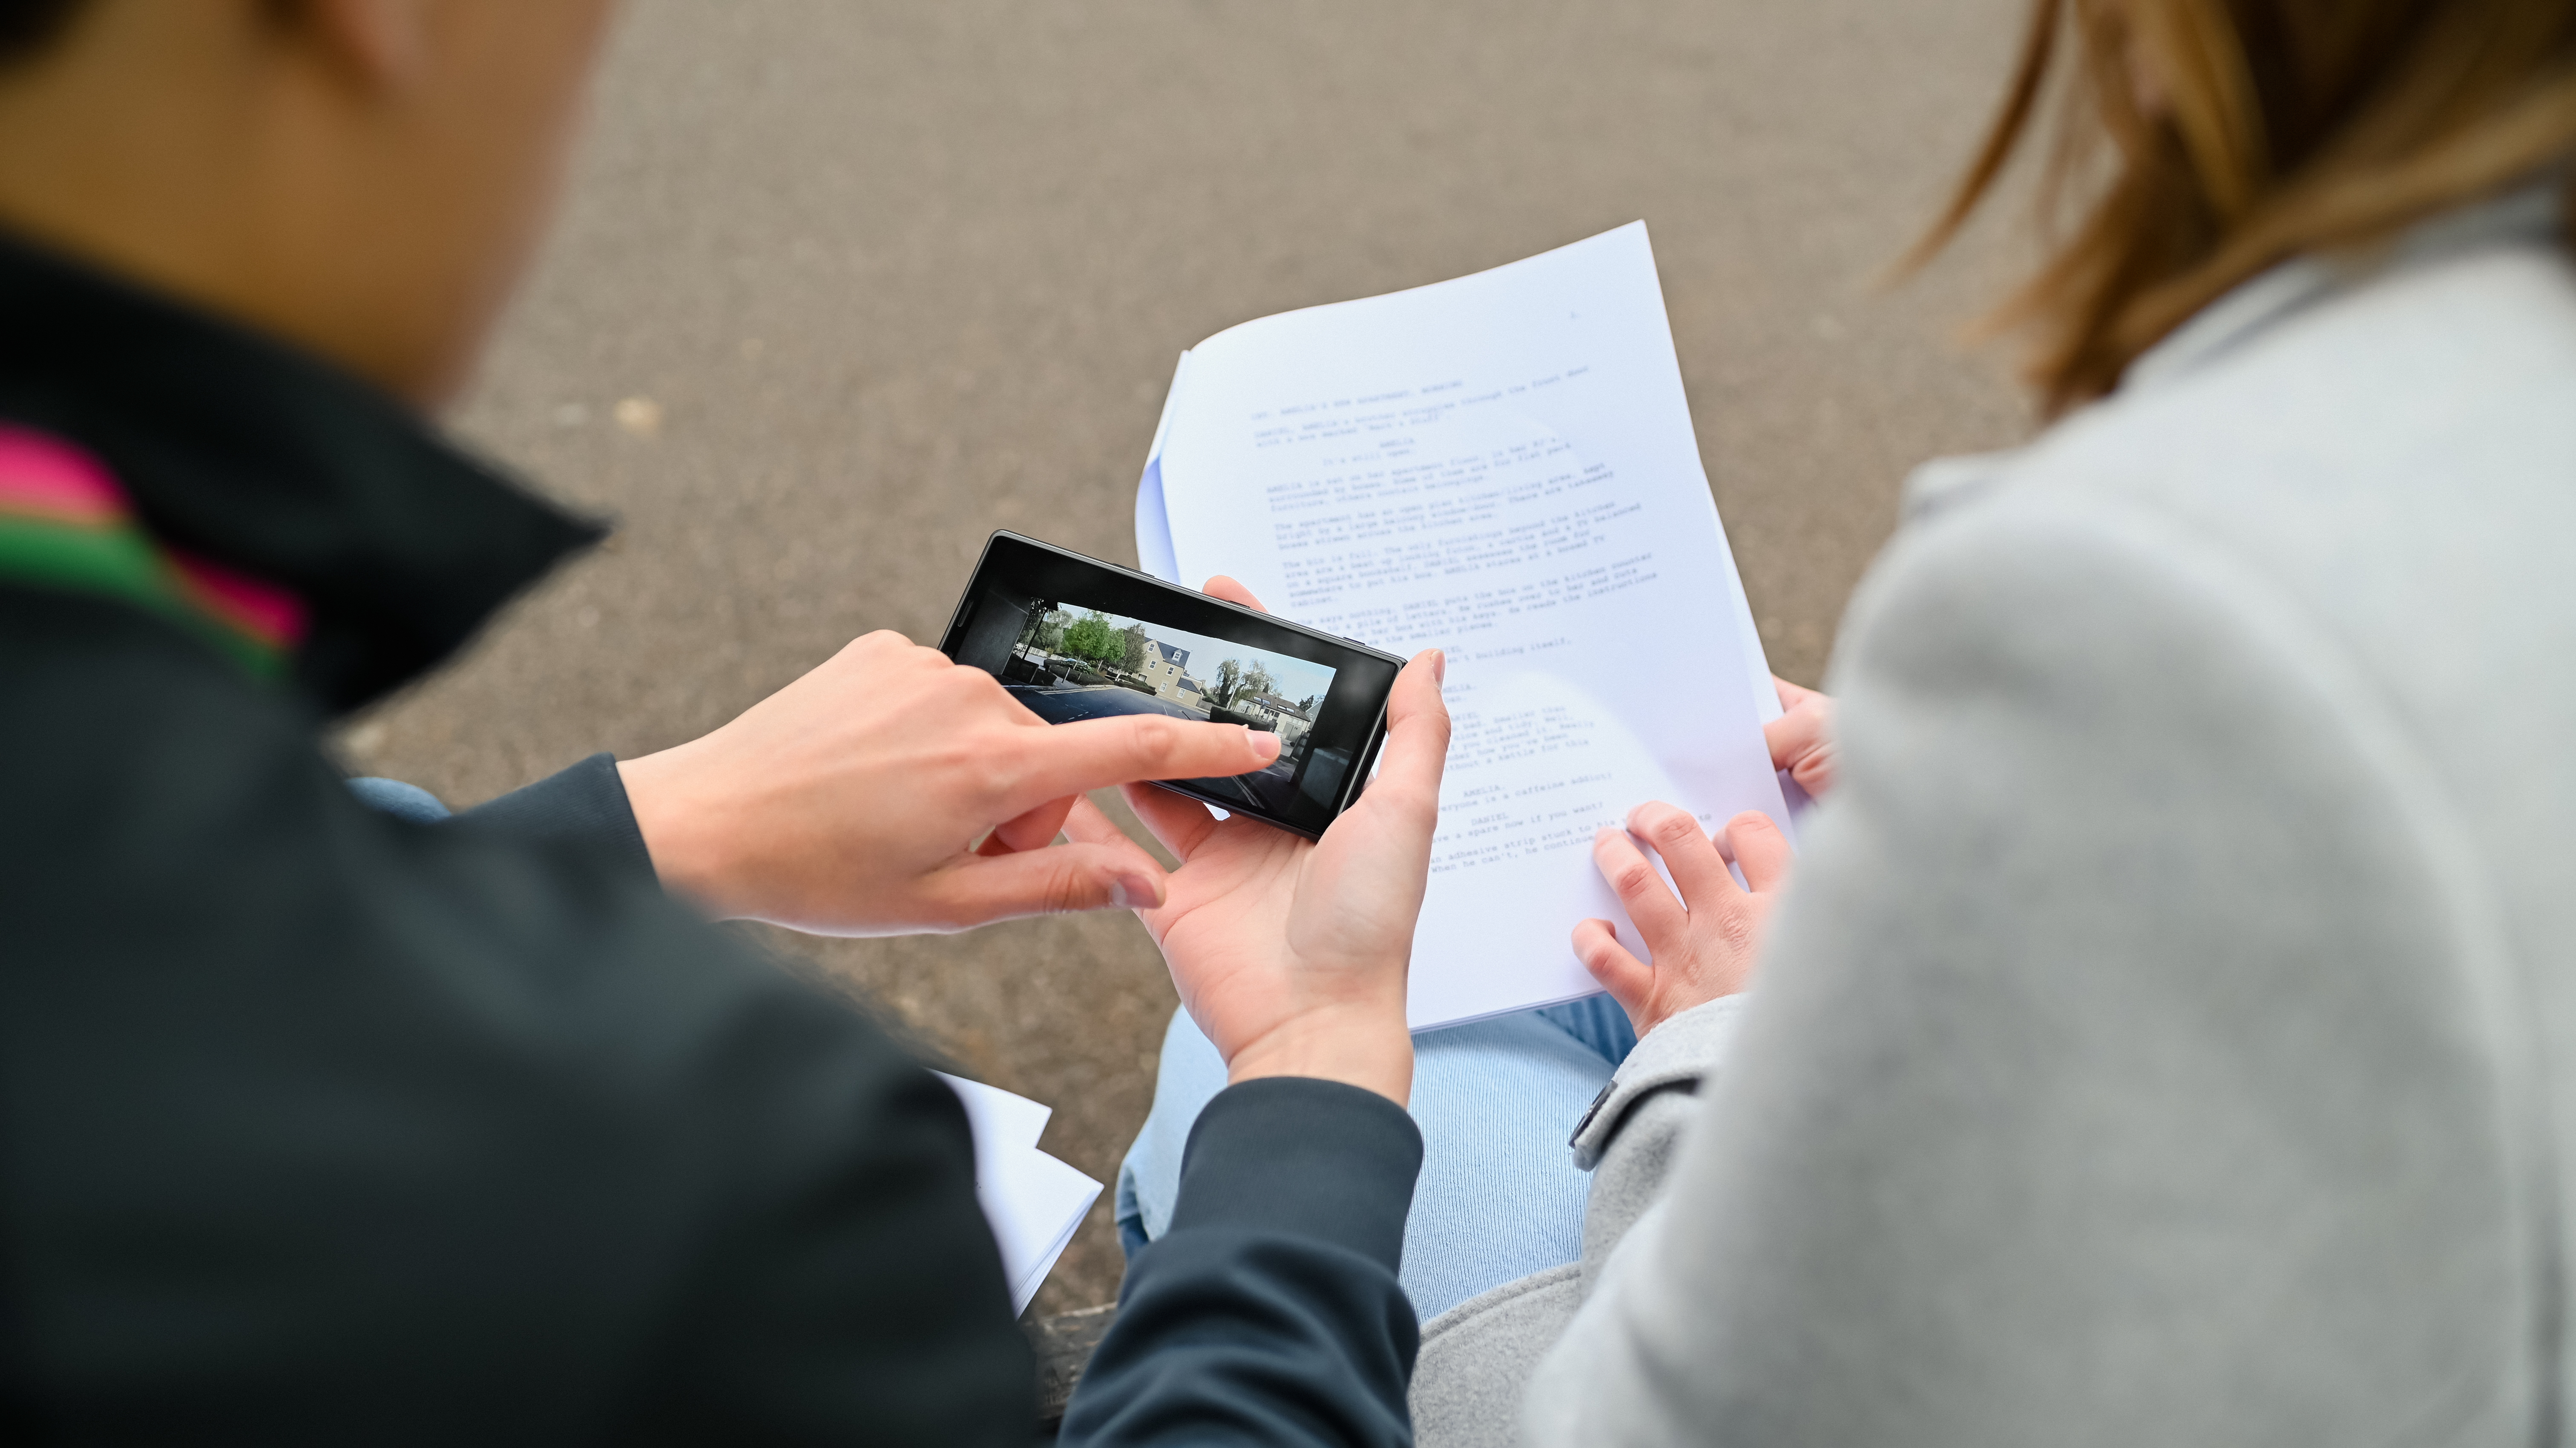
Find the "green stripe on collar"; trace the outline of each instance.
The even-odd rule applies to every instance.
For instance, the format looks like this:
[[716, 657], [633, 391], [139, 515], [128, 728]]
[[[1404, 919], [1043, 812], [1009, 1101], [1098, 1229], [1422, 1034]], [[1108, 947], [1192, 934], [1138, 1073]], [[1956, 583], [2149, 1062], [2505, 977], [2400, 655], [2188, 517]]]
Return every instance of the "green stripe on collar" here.
[[92, 454], [51, 434], [0, 423], [0, 578], [36, 587], [115, 597], [179, 622], [197, 632], [258, 678], [282, 679], [307, 627], [307, 612], [300, 599], [281, 589], [162, 545], [142, 527], [123, 488]]

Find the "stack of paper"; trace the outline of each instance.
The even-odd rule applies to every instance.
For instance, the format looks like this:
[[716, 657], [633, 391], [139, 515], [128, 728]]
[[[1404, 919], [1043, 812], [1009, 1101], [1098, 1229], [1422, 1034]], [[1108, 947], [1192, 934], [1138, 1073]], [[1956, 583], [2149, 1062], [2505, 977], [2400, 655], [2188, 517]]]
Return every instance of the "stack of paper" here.
[[1052, 1108], [990, 1086], [935, 1072], [957, 1093], [966, 1110], [974, 1136], [978, 1201], [996, 1238], [1011, 1287], [1014, 1313], [1023, 1312], [1054, 1266], [1102, 1188], [1100, 1183], [1036, 1148]]
[[1241, 579], [1277, 614], [1399, 654], [1444, 647], [1454, 728], [1429, 888], [1414, 947], [1408, 1012], [1417, 1030], [1571, 998], [1597, 989], [1569, 947], [1570, 930], [1587, 915], [1613, 919], [1632, 950], [1640, 942], [1591, 862], [1593, 835], [1648, 800], [1676, 802], [1711, 827], [1746, 808], [1792, 823], [1760, 729], [1780, 706], [1704, 474], [1645, 229], [1640, 222], [1518, 263], [1411, 291], [1264, 318], [1223, 332], [1182, 357], [1139, 491], [1135, 531], [1143, 569], [1194, 588], [1215, 572]]

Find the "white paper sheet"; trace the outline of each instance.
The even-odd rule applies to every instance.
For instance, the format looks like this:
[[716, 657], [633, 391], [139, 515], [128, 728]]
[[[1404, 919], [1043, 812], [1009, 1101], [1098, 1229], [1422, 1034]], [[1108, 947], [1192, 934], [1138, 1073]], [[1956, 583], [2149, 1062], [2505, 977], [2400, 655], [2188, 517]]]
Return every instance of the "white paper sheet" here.
[[1103, 1188], [1100, 1183], [1050, 1155], [1032, 1150], [1008, 1156], [995, 1185], [996, 1194], [1009, 1206], [998, 1214], [988, 1205], [1007, 1275], [1012, 1283], [1013, 1313], [1025, 1311]]
[[1101, 1190], [1100, 1183], [1036, 1148], [1053, 1109], [1009, 1092], [941, 1072], [933, 1072], [956, 1092], [966, 1110], [975, 1141], [977, 1198], [995, 1236], [1012, 1289], [1014, 1313], [1024, 1310], [1048, 1275]]
[[1168, 582], [1181, 583], [1173, 548], [1160, 471], [1161, 452], [1174, 408], [1181, 396], [1186, 380], [1190, 353], [1183, 352], [1161, 414], [1138, 491], [1135, 528], [1141, 570]]
[[1701, 466], [1643, 222], [1518, 263], [1412, 291], [1265, 318], [1221, 333], [1183, 356], [1138, 499], [1138, 542], [1148, 569], [1194, 585], [1220, 571], [1244, 580], [1276, 613], [1398, 653], [1445, 647], [1454, 733], [1430, 888], [1414, 948], [1409, 1014], [1416, 1030], [1577, 997], [1597, 989], [1567, 944], [1572, 925], [1589, 915], [1613, 919], [1633, 950], [1643, 947], [1589, 860], [1593, 833], [1649, 799], [1680, 803], [1709, 825], [1752, 808], [1794, 828], [1759, 730], [1779, 709], [1759, 640]]

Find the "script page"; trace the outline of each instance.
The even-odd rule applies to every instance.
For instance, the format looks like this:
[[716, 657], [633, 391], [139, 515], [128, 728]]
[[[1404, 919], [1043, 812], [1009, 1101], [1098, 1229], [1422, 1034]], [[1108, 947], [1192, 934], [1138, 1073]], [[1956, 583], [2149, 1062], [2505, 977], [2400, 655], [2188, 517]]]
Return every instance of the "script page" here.
[[1195, 586], [1216, 572], [1242, 579], [1275, 613], [1398, 654], [1443, 647], [1454, 731], [1426, 902], [1414, 946], [1409, 1011], [1416, 1030], [1574, 998], [1598, 988], [1571, 952], [1569, 932], [1582, 917], [1608, 917], [1642, 958], [1643, 944], [1590, 862], [1594, 833], [1649, 799], [1676, 802], [1710, 827], [1747, 808], [1791, 826], [1760, 730], [1778, 704], [1701, 464], [1644, 225], [1638, 223], [1519, 263], [1412, 291], [1263, 318], [1215, 336], [1184, 357], [1140, 494], [1138, 532], [1147, 567]]
[[992, 1229], [1013, 1295], [1014, 1312], [1022, 1312], [1044, 1282], [1101, 1190], [1101, 1184], [1037, 1148], [1053, 1108], [994, 1087], [941, 1072], [932, 1072], [951, 1087], [965, 1108], [974, 1140], [977, 1199]]

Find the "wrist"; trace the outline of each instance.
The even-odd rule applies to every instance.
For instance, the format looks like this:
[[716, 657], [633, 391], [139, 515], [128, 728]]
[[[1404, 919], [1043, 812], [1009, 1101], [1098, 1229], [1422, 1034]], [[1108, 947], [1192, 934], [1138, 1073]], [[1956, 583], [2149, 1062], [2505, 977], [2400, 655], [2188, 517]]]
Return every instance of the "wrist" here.
[[658, 878], [666, 891], [686, 898], [717, 919], [739, 914], [724, 885], [729, 876], [716, 815], [709, 802], [693, 798], [688, 786], [687, 745], [616, 764], [632, 811]]
[[1414, 1061], [1412, 1044], [1400, 1001], [1320, 1007], [1283, 1020], [1236, 1050], [1228, 1060], [1228, 1084], [1270, 1077], [1298, 1077], [1335, 1081], [1373, 1091], [1400, 1106], [1407, 1106]]

